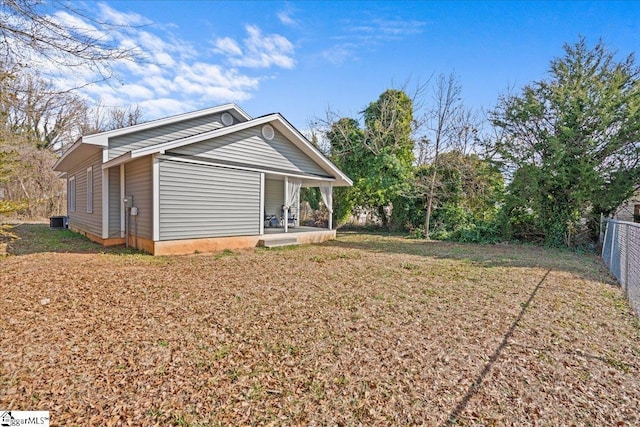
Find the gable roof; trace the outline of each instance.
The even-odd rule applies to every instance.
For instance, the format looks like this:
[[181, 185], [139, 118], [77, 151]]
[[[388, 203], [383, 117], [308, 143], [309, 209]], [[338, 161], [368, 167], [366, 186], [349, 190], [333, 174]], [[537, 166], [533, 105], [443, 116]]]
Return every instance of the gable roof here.
[[229, 111], [235, 113], [234, 116], [244, 122], [253, 118], [233, 103], [223, 105], [206, 109], [176, 115], [118, 129], [93, 134], [82, 137], [83, 143], [99, 145], [107, 148], [109, 138], [111, 138], [162, 126], [221, 112]]
[[279, 113], [275, 113], [269, 115], [263, 116], [244, 122], [191, 136], [130, 151], [119, 157], [110, 161], [108, 165], [113, 165], [131, 160], [136, 158], [159, 153], [193, 144], [258, 126], [268, 124], [272, 125], [299, 149], [309, 157], [325, 171], [336, 178], [334, 186], [351, 186], [353, 182], [328, 159]]
[[229, 111], [240, 121], [235, 124], [194, 135], [129, 151], [116, 158], [109, 160], [105, 157], [103, 161], [103, 167], [110, 167], [140, 157], [155, 154], [237, 132], [261, 125], [270, 124], [313, 161], [330, 176], [335, 177], [334, 186], [352, 186], [352, 181], [323, 154], [305, 137], [279, 113], [270, 114], [253, 119], [235, 104], [226, 104], [220, 106], [152, 121], [119, 129], [99, 133], [82, 137], [71, 146], [54, 165], [54, 170], [64, 172], [80, 158], [86, 158], [86, 153], [93, 153], [108, 147], [109, 139], [115, 137], [154, 128], [215, 113]]
[[118, 136], [125, 135], [196, 118], [208, 115], [227, 111], [231, 113], [234, 117], [242, 122], [252, 120], [250, 116], [234, 103], [230, 103], [214, 107], [176, 115], [126, 127], [97, 133], [84, 136], [80, 138], [66, 150], [54, 165], [52, 170], [59, 171], [63, 171], [67, 170], [70, 163], [73, 164], [74, 158], [85, 158], [87, 153], [95, 153], [98, 148], [108, 148], [109, 139]]

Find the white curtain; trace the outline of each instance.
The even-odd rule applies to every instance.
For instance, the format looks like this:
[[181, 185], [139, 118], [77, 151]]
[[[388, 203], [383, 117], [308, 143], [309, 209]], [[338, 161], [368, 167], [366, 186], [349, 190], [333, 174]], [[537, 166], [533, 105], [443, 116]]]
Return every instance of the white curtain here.
[[328, 221], [328, 229], [332, 231], [332, 216], [333, 212], [332, 199], [332, 184], [324, 184], [319, 186], [321, 193], [322, 199], [329, 212]]
[[333, 213], [332, 198], [332, 185], [330, 184], [324, 184], [319, 186], [323, 202], [331, 215]]
[[292, 207], [297, 201], [301, 186], [301, 180], [293, 180], [289, 179], [287, 185], [285, 205], [285, 208], [290, 211]]

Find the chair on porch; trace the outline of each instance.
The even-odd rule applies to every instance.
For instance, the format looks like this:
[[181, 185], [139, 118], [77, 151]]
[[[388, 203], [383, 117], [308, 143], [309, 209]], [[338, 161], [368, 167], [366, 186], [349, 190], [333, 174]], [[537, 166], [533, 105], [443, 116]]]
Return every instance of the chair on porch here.
[[[292, 214], [290, 210], [289, 210], [287, 214], [287, 223], [288, 227], [295, 227], [297, 220], [297, 219], [294, 214]], [[284, 217], [285, 205], [282, 205], [281, 209], [280, 220], [280, 221], [283, 227], [284, 225]]]
[[280, 227], [280, 222], [275, 214], [267, 215], [266, 210], [264, 213], [264, 226], [267, 227]]

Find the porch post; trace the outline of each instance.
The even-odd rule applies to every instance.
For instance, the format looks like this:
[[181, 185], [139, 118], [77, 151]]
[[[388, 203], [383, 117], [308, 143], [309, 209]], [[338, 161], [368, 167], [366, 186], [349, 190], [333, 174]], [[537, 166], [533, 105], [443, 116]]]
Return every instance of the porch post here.
[[[328, 227], [329, 230], [332, 230], [332, 222], [333, 206], [331, 206], [329, 210]], [[331, 182], [329, 186], [330, 188], [330, 195], [331, 205], [332, 203], [332, 184]]]
[[265, 210], [265, 174], [260, 172], [260, 198], [259, 217], [260, 219], [259, 234], [262, 235], [264, 234]]
[[125, 181], [126, 177], [125, 172], [125, 163], [119, 165], [120, 171], [120, 195], [119, 199], [120, 209], [120, 237], [123, 238], [125, 237], [126, 226], [125, 222], [126, 214], [125, 204], [124, 206], [123, 200], [125, 197]]
[[110, 169], [102, 169], [102, 195], [101, 193], [102, 201], [102, 239], [109, 239], [109, 201], [110, 203], [109, 194], [110, 188], [109, 177]]
[[284, 232], [287, 233], [288, 231], [288, 205], [286, 204], [288, 199], [288, 178], [289, 177], [285, 176], [284, 181], [284, 206], [283, 213], [284, 219], [283, 217], [284, 225]]

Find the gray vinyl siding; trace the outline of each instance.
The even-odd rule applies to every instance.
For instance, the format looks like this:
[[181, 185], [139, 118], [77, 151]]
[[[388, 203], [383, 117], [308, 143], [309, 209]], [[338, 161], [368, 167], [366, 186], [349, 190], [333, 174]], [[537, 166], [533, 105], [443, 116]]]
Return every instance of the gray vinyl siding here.
[[[133, 206], [138, 208], [137, 227], [138, 236], [143, 238], [152, 239], [153, 235], [152, 231], [153, 227], [153, 187], [152, 158], [150, 155], [125, 164], [125, 196], [133, 196]], [[131, 233], [135, 233], [135, 224], [136, 218], [131, 217]]]
[[265, 210], [267, 215], [274, 215], [281, 216], [281, 209], [284, 202], [284, 180], [267, 179], [265, 181], [265, 189], [264, 196]]
[[127, 135], [117, 136], [109, 139], [109, 149], [108, 158], [112, 159], [132, 150], [138, 149], [182, 138], [191, 136], [223, 127], [221, 120], [221, 113], [213, 114], [167, 125], [144, 130]]
[[160, 165], [160, 213], [159, 236], [161, 241], [170, 240], [230, 236], [255, 235], [259, 234], [262, 215], [259, 211], [260, 207], [260, 173], [223, 168], [207, 165], [191, 164], [161, 158]]
[[225, 162], [241, 163], [250, 166], [284, 170], [294, 172], [300, 172], [323, 176], [328, 175], [316, 163], [277, 131], [273, 140], [267, 141], [261, 136], [261, 125], [252, 128], [171, 150], [172, 153], [196, 156], [219, 160]]
[[[67, 173], [68, 178], [75, 176], [76, 196], [76, 207], [75, 212], [68, 212], [70, 226], [74, 227], [80, 230], [91, 233], [99, 237], [102, 235], [102, 171], [101, 167], [102, 159], [102, 152], [99, 152], [94, 155], [87, 158], [73, 170]], [[93, 206], [92, 213], [87, 213], [87, 169], [93, 166]]]
[[120, 237], [121, 219], [121, 199], [124, 197], [120, 195], [120, 166], [109, 168], [109, 238]]

